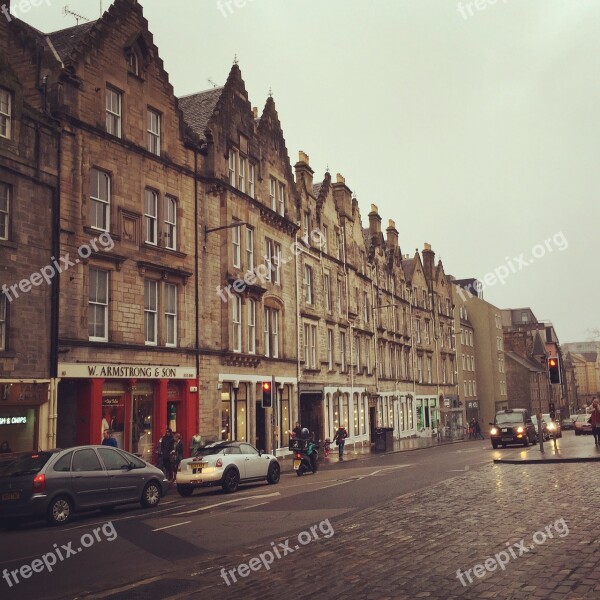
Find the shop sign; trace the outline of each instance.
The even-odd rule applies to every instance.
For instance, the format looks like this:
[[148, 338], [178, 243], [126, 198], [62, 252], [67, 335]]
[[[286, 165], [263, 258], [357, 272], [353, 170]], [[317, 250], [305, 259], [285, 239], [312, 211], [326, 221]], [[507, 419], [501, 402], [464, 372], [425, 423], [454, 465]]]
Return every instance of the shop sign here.
[[60, 363], [58, 369], [60, 377], [65, 378], [89, 378], [120, 379], [124, 378], [149, 379], [195, 379], [197, 376], [195, 367], [179, 367], [156, 365], [121, 365], [99, 364], [82, 364]]
[[0, 425], [22, 425], [27, 423], [27, 416], [13, 416], [11, 417], [0, 417]]

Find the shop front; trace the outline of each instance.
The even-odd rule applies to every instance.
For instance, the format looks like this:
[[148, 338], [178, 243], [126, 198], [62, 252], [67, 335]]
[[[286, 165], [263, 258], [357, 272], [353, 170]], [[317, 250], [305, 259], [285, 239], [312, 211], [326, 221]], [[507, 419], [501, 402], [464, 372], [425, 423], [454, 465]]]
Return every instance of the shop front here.
[[110, 430], [117, 443], [118, 447], [138, 455], [151, 462], [155, 462], [157, 443], [167, 428], [182, 435], [185, 453], [192, 435], [197, 434], [198, 420], [198, 409], [196, 369], [165, 366], [61, 364], [59, 368], [61, 379], [58, 389], [58, 406], [57, 439], [60, 448], [82, 444], [99, 444], [106, 429]]
[[439, 409], [438, 400], [435, 396], [431, 397], [417, 396], [416, 401], [417, 427], [417, 434], [422, 437], [428, 437], [434, 434], [438, 424], [440, 416]]
[[46, 438], [48, 419], [49, 381], [22, 381], [0, 380], [0, 451], [25, 452], [46, 449]]

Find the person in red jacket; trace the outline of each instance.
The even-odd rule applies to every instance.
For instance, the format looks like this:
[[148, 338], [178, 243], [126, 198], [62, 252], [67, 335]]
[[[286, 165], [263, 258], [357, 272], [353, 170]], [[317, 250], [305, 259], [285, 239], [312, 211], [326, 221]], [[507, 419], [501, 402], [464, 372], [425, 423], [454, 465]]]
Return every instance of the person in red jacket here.
[[590, 420], [592, 427], [592, 431], [594, 438], [596, 446], [600, 445], [600, 409], [598, 401], [595, 397], [592, 402], [592, 410]]

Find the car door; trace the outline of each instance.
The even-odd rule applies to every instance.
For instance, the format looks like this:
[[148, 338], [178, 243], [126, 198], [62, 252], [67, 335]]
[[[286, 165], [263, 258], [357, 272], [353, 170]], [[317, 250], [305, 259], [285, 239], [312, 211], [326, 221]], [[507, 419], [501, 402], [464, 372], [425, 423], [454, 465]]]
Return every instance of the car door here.
[[78, 506], [85, 507], [101, 505], [108, 502], [109, 494], [109, 477], [107, 472], [102, 465], [98, 456], [93, 448], [85, 448], [74, 451], [71, 467], [71, 487]]
[[246, 466], [246, 478], [251, 479], [251, 478], [266, 477], [268, 466], [268, 459], [260, 457], [258, 451], [252, 445], [243, 443], [240, 447]]
[[237, 467], [240, 474], [240, 479], [246, 479], [248, 476], [246, 470], [247, 467], [245, 457], [242, 453], [240, 447], [236, 446], [232, 446], [224, 448], [224, 455], [223, 459], [225, 465], [234, 465]]
[[98, 452], [107, 471], [109, 480], [109, 498], [111, 502], [125, 502], [138, 500], [140, 496], [141, 490], [139, 490], [141, 479], [139, 473], [139, 469], [134, 469], [135, 465], [126, 455], [111, 447], [106, 446], [98, 449]]

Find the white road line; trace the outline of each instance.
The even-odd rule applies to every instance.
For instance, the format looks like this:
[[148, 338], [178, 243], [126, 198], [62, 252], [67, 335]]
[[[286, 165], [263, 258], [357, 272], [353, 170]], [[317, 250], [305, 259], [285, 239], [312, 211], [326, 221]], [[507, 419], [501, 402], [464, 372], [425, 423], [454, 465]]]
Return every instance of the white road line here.
[[413, 466], [410, 464], [403, 464], [401, 465], [400, 465], [385, 467], [379, 469], [369, 474], [364, 476], [364, 477], [373, 476], [383, 471], [388, 470], [398, 469], [401, 468]]
[[330, 485], [324, 486], [316, 489], [320, 490], [329, 488], [341, 485], [343, 485], [355, 480], [352, 480], [348, 479], [350, 480], [339, 481]]
[[247, 507], [243, 507], [232, 510], [231, 512], [239, 512], [245, 510], [246, 510], [257, 507], [258, 506], [264, 505], [270, 503], [268, 502], [264, 502], [256, 504]]
[[152, 530], [152, 532], [162, 531], [163, 530], [171, 528], [180, 526], [182, 525], [191, 523], [191, 521], [185, 521], [187, 522], [182, 522], [180, 523], [167, 526], [155, 529]]
[[211, 505], [205, 506], [195, 509], [178, 513], [173, 516], [178, 516], [182, 515], [191, 514], [207, 510], [224, 505], [232, 503], [238, 502], [249, 499], [259, 499], [277, 496], [282, 495], [278, 492], [270, 494], [251, 496], [242, 497], [226, 501]]

